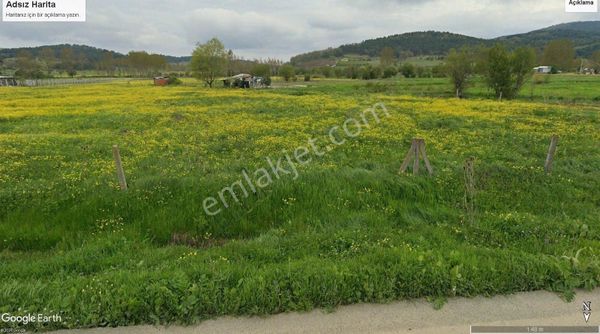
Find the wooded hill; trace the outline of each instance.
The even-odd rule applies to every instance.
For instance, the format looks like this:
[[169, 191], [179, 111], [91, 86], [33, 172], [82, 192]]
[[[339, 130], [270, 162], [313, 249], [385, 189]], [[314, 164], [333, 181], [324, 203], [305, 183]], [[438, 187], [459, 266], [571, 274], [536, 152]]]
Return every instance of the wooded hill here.
[[482, 45], [489, 46], [499, 42], [504, 43], [511, 48], [522, 46], [530, 46], [541, 50], [550, 41], [560, 39], [569, 39], [573, 41], [578, 56], [588, 57], [595, 51], [600, 50], [600, 21], [587, 21], [561, 24], [521, 34], [505, 36], [492, 39], [484, 39], [446, 32], [429, 31], [421, 32], [413, 32], [366, 40], [359, 43], [342, 45], [338, 47], [301, 54], [291, 58], [291, 64], [302, 67], [306, 64], [314, 63], [324, 59], [338, 59], [350, 55], [362, 55], [376, 58], [384, 47], [391, 47], [399, 55], [406, 53], [417, 56], [444, 55], [451, 49], [466, 46]]
[[[72, 54], [85, 59], [85, 61], [78, 61], [80, 69], [94, 69], [96, 64], [108, 55], [115, 60], [126, 57], [124, 54], [110, 50], [93, 47], [85, 45], [59, 44], [61, 45], [53, 45], [33, 47], [12, 48], [0, 49], [0, 62], [2, 59], [15, 58], [22, 51], [26, 51], [34, 57], [38, 57], [42, 56], [42, 53], [51, 50], [54, 54], [55, 57], [60, 59], [61, 53], [65, 49], [70, 49]], [[186, 57], [164, 56], [166, 61], [173, 64], [190, 61], [190, 56]]]

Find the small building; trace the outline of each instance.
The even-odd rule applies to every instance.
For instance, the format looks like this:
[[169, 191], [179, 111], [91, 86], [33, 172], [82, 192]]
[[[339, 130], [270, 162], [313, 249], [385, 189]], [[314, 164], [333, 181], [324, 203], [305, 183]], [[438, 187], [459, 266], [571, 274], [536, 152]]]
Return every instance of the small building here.
[[222, 79], [225, 87], [244, 88], [256, 88], [268, 86], [263, 77], [253, 76], [249, 74], [242, 73], [233, 76]]
[[162, 77], [154, 77], [154, 85], [157, 86], [167, 86], [169, 83], [169, 79], [168, 77], [164, 77], [160, 76]]
[[252, 80], [252, 75], [243, 73], [229, 77], [225, 78], [224, 77], [223, 82], [225, 87], [233, 87], [246, 88], [250, 88], [250, 83]]
[[595, 74], [595, 70], [593, 68], [589, 68], [585, 67], [587, 68], [582, 68], [580, 71], [581, 74], [590, 75], [591, 75]]
[[538, 66], [533, 68], [536, 74], [537, 73], [546, 74], [550, 74], [552, 71], [552, 66]]
[[17, 86], [18, 84], [15, 78], [11, 76], [0, 76], [0, 86]]

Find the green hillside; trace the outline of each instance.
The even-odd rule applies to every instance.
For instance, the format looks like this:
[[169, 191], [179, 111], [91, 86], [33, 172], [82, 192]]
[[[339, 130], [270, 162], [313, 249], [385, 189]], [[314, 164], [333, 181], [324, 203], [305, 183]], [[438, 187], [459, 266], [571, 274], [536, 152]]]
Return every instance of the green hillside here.
[[114, 58], [124, 57], [123, 54], [113, 51], [84, 45], [70, 44], [61, 44], [57, 45], [52, 45], [32, 47], [14, 48], [10, 48], [0, 49], [0, 59], [7, 58], [15, 58], [20, 51], [26, 51], [35, 57], [39, 57], [44, 49], [51, 49], [54, 53], [55, 57], [59, 57], [62, 50], [66, 48], [72, 50], [74, 54], [84, 54], [86, 58], [92, 61], [99, 61], [106, 52], [111, 53]]
[[409, 51], [416, 55], [438, 55], [446, 53], [449, 49], [464, 45], [476, 45], [484, 43], [485, 40], [467, 36], [445, 32], [428, 31], [426, 32], [414, 32], [367, 40], [359, 43], [343, 45], [337, 48], [331, 48], [324, 50], [311, 52], [299, 55], [291, 58], [291, 64], [299, 65], [319, 59], [332, 59], [352, 54], [359, 55], [366, 55], [372, 57], [377, 57], [384, 47], [391, 47], [398, 53], [405, 51]]
[[[0, 48], [0, 60], [10, 58], [15, 58], [20, 51], [26, 51], [35, 57], [39, 57], [44, 49], [52, 49], [56, 58], [60, 57], [61, 51], [66, 48], [72, 50], [73, 54], [78, 55], [83, 54], [89, 62], [94, 63], [99, 62], [107, 52], [111, 54], [114, 59], [118, 59], [126, 56], [124, 54], [114, 51], [85, 45], [69, 44], [61, 44], [57, 45], [50, 45], [33, 47], [13, 48]], [[177, 63], [189, 61], [191, 57], [179, 57], [164, 55], [168, 63]]]
[[594, 51], [600, 50], [600, 21], [588, 21], [584, 22], [576, 22], [561, 24], [523, 34], [512, 35], [497, 38], [492, 41], [497, 42], [503, 42], [515, 47], [519, 46], [526, 45], [541, 49], [551, 40], [562, 39], [568, 39], [572, 40], [575, 46], [578, 56], [587, 57], [591, 55]]
[[491, 45], [498, 42], [507, 43], [510, 47], [529, 46], [541, 49], [550, 41], [558, 39], [568, 39], [572, 40], [576, 48], [578, 56], [587, 57], [595, 51], [600, 50], [600, 21], [588, 21], [586, 22], [574, 22], [557, 25], [521, 34], [500, 37], [492, 39], [483, 39], [446, 32], [427, 31], [423, 32], [413, 32], [372, 39], [358, 43], [344, 45], [334, 48], [306, 53], [291, 58], [291, 63], [297, 66], [302, 66], [324, 60], [333, 60], [352, 55], [363, 55], [371, 57], [377, 57], [384, 47], [391, 47], [398, 54], [405, 52], [411, 53], [417, 56], [436, 55], [444, 55], [451, 49], [463, 46], [484, 45]]

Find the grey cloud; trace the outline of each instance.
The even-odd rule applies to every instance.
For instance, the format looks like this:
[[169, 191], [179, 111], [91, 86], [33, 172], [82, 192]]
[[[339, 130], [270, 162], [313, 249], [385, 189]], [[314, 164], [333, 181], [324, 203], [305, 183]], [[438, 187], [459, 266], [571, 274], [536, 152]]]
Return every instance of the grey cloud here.
[[483, 0], [476, 3], [466, 0], [453, 1], [431, 0], [410, 1], [404, 0], [301, 0], [282, 1], [270, 0], [223, 0], [218, 2], [205, 0], [108, 0], [100, 1], [88, 0], [87, 22], [67, 24], [62, 23], [14, 23], [0, 22], [0, 47], [8, 47], [62, 43], [79, 43], [126, 52], [133, 50], [144, 50], [176, 55], [189, 55], [195, 44], [217, 36], [237, 54], [251, 58], [275, 56], [286, 58], [298, 53], [394, 34], [418, 30], [443, 30], [481, 37], [494, 37], [507, 34], [520, 33], [558, 23], [579, 20], [598, 20], [598, 14], [568, 14], [564, 12], [563, 2], [556, 0], [544, 3], [512, 0], [504, 1]]

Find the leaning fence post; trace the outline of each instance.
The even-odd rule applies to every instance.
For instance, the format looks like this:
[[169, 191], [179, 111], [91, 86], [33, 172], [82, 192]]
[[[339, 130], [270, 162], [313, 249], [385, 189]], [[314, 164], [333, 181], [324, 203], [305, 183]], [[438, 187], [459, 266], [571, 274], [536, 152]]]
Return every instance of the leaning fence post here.
[[420, 163], [419, 162], [420, 157], [419, 156], [419, 150], [420, 140], [418, 139], [414, 139], [413, 142], [412, 146], [414, 150], [414, 154], [413, 171], [413, 175], [417, 175], [419, 170]]
[[420, 139], [419, 144], [419, 148], [420, 152], [425, 164], [425, 166], [429, 174], [429, 175], [433, 175], [433, 169], [428, 158], [427, 153], [426, 155], [425, 143], [424, 139]]
[[413, 159], [413, 175], [417, 175], [419, 171], [420, 167], [420, 159], [422, 158], [425, 164], [425, 167], [430, 175], [434, 174], [433, 173], [433, 169], [427, 156], [425, 148], [425, 143], [424, 139], [414, 138], [412, 141], [411, 146], [400, 168], [400, 173], [404, 173], [407, 169], [411, 160]]
[[118, 177], [121, 190], [123, 190], [123, 191], [128, 189], [124, 171], [122, 165], [121, 157], [120, 154], [119, 149], [117, 145], [113, 145], [113, 155], [115, 162]]
[[551, 173], [552, 169], [552, 165], [558, 142], [559, 137], [556, 135], [551, 136], [551, 141], [548, 152], [544, 167], [546, 173]]
[[413, 158], [415, 151], [415, 141], [413, 138], [411, 145], [411, 147], [408, 152], [400, 168], [400, 173], [404, 173], [408, 167], [409, 164], [411, 159]]

